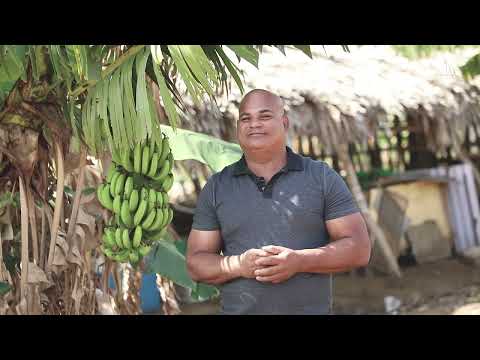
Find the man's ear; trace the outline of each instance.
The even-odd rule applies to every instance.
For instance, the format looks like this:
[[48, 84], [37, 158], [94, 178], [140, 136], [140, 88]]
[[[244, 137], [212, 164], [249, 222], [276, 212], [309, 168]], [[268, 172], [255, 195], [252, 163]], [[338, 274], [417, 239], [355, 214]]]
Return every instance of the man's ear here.
[[282, 118], [282, 121], [285, 129], [286, 131], [289, 127], [289, 120], [287, 116], [288, 115], [284, 115]]

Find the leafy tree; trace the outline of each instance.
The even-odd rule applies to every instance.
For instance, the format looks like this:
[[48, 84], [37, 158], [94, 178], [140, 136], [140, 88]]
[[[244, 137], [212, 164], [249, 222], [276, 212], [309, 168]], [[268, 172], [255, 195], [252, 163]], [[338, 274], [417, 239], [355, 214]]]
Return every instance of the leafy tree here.
[[[241, 45], [0, 45], [0, 195], [3, 199], [0, 205], [0, 234], [9, 234], [0, 251], [0, 290], [0, 307], [4, 312], [65, 314], [70, 313], [94, 313], [96, 309], [93, 267], [96, 257], [96, 247], [104, 218], [99, 210], [96, 218], [88, 214], [88, 206], [95, 207], [94, 188], [101, 179], [87, 166], [89, 159], [118, 159], [119, 153], [148, 138], [157, 143], [161, 135], [160, 122], [167, 122], [175, 129], [185, 108], [185, 95], [198, 104], [204, 101], [214, 101], [219, 92], [228, 91], [232, 81], [243, 91], [242, 73], [237, 66], [238, 61], [247, 61], [257, 67], [262, 46]], [[129, 304], [117, 296], [117, 303], [123, 312], [134, 313]], [[292, 45], [310, 56], [310, 46]], [[114, 264], [106, 264], [106, 275]], [[286, 46], [275, 45], [282, 53]], [[106, 281], [103, 277], [102, 289], [106, 290]]]

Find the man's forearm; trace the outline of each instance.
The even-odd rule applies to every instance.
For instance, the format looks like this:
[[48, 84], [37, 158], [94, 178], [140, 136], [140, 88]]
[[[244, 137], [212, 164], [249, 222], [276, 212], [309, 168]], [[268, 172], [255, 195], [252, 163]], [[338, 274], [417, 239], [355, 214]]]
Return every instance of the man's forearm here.
[[221, 284], [241, 276], [240, 267], [239, 256], [223, 256], [218, 254], [206, 253], [198, 253], [190, 256], [188, 260], [187, 265], [190, 275], [194, 281], [197, 281], [212, 284]]
[[305, 249], [296, 251], [300, 256], [300, 272], [325, 273], [331, 273], [348, 271], [354, 268], [367, 265], [370, 257], [370, 248], [369, 239], [364, 239], [360, 240], [349, 237], [335, 241], [321, 248], [309, 249]]

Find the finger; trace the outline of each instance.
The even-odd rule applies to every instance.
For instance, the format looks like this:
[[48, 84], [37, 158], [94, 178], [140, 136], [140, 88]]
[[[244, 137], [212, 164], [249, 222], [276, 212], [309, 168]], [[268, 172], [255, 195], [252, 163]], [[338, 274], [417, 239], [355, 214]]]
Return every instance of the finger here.
[[274, 274], [276, 275], [266, 276], [256, 276], [256, 280], [262, 282], [270, 282], [275, 283], [282, 282], [284, 277], [284, 275], [282, 274]]
[[286, 248], [279, 246], [273, 245], [269, 245], [267, 246], [263, 246], [262, 249], [272, 254], [278, 254], [284, 250]]
[[255, 265], [260, 266], [271, 266], [276, 265], [280, 263], [280, 260], [277, 258], [273, 256], [269, 256], [267, 257], [263, 257], [259, 258], [255, 261]]
[[259, 257], [264, 257], [269, 256], [272, 254], [262, 249], [252, 249], [252, 254]]
[[264, 268], [255, 270], [254, 274], [256, 275], [254, 276], [261, 276], [261, 277], [265, 276], [269, 276], [274, 275], [278, 273], [282, 270], [279, 266], [271, 266]]

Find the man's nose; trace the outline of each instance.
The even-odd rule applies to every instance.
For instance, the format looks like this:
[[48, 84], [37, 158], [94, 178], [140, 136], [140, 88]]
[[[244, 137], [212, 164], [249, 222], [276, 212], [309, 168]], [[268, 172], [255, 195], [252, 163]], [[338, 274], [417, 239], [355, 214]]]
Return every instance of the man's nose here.
[[261, 121], [254, 119], [252, 119], [249, 124], [250, 126], [250, 128], [256, 128], [262, 125]]

